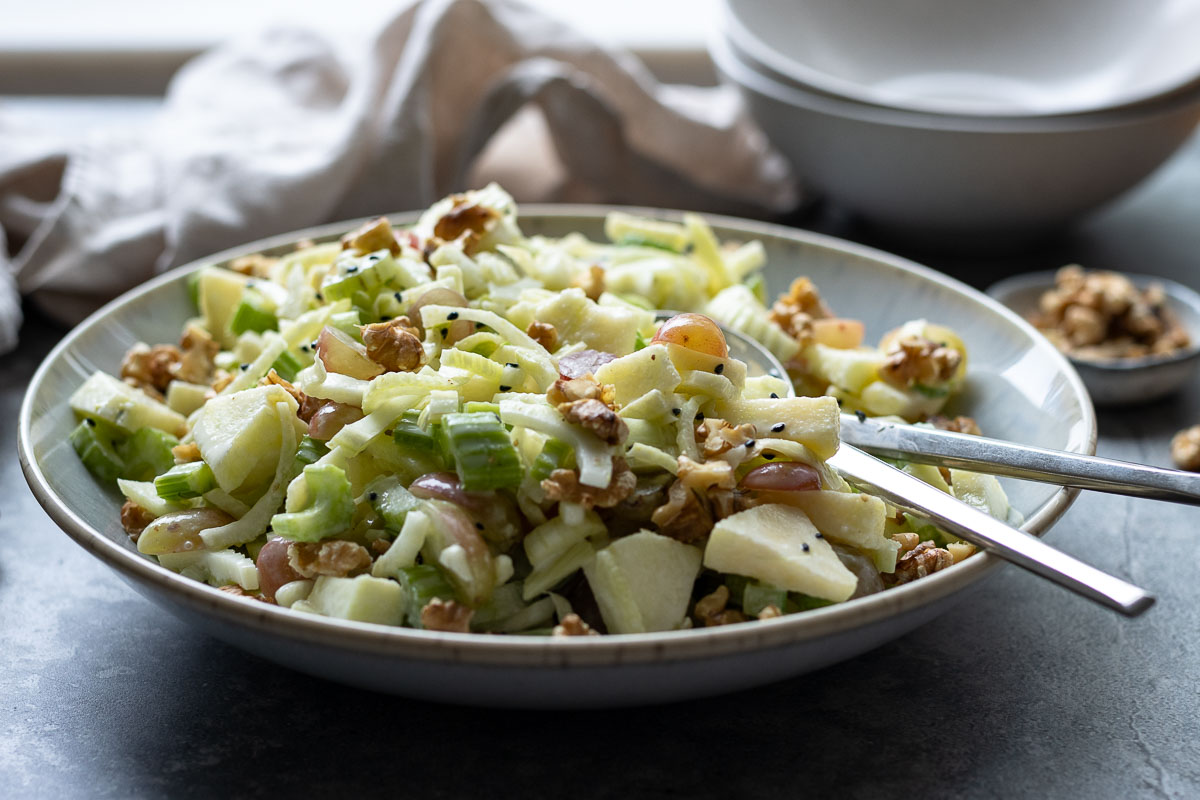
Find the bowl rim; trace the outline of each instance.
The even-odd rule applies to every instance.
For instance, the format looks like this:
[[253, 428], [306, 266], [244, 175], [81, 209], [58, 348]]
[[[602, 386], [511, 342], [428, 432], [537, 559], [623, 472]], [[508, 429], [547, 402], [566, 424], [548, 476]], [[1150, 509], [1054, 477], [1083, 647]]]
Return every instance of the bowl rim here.
[[[1065, 354], [1071, 365], [1115, 373], [1127, 373], [1191, 360], [1200, 355], [1200, 326], [1189, 326], [1188, 331], [1191, 341], [1189, 346], [1173, 353], [1120, 359], [1089, 359]], [[1057, 270], [1044, 270], [1010, 276], [994, 283], [985, 290], [986, 294], [1017, 313], [1007, 302], [1016, 292], [1037, 289], [1048, 289], [1054, 287]], [[1171, 279], [1149, 274], [1123, 270], [1119, 273], [1130, 279], [1137, 288], [1144, 289], [1153, 284], [1161, 285], [1169, 298], [1186, 306], [1200, 319], [1200, 293], [1183, 284]]]
[[[751, 624], [651, 633], [572, 638], [569, 644], [553, 637], [443, 633], [332, 619], [247, 600], [170, 571], [97, 530], [55, 494], [33, 454], [34, 402], [53, 364], [115, 310], [172, 283], [204, 265], [225, 263], [236, 257], [289, 246], [302, 239], [331, 240], [374, 216], [284, 233], [234, 247], [171, 270], [109, 301], [63, 337], [45, 358], [27, 387], [18, 419], [18, 455], [23, 472], [39, 504], [70, 538], [135, 584], [242, 629], [309, 645], [329, 646], [344, 652], [426, 661], [446, 661], [491, 666], [534, 666], [576, 668], [632, 663], [675, 662], [790, 646], [882, 622], [967, 589], [1005, 562], [984, 551], [954, 567], [900, 587], [841, 604]], [[710, 224], [751, 235], [826, 248], [877, 262], [968, 296], [1034, 338], [1036, 330], [1007, 307], [961, 282], [902, 257], [826, 235], [769, 223], [705, 214]], [[582, 204], [523, 204], [522, 217], [599, 220], [612, 210], [678, 220], [683, 212], [647, 207]], [[1054, 362], [1079, 401], [1084, 440], [1072, 443], [1078, 453], [1093, 454], [1097, 444], [1096, 414], [1080, 378], [1064, 357], [1047, 342], [1043, 354]], [[1050, 496], [1020, 527], [1039, 536], [1064, 514], [1079, 492], [1063, 487]], [[421, 211], [387, 214], [393, 225], [411, 225]]]
[[713, 30], [708, 39], [708, 53], [718, 73], [738, 87], [767, 97], [784, 105], [861, 123], [917, 131], [933, 131], [945, 133], [1014, 136], [1033, 136], [1080, 133], [1143, 124], [1161, 117], [1168, 117], [1200, 104], [1200, 79], [1186, 89], [1161, 99], [1125, 109], [1068, 115], [1033, 117], [994, 117], [942, 114], [859, 103], [849, 98], [826, 94], [783, 83], [755, 68], [723, 31]]
[[957, 106], [951, 101], [906, 97], [902, 94], [873, 89], [868, 85], [818, 69], [781, 51], [759, 36], [743, 18], [734, 0], [720, 0], [720, 23], [733, 48], [748, 56], [761, 67], [760, 74], [784, 85], [826, 96], [876, 108], [957, 117], [1000, 120], [1065, 118], [1091, 114], [1128, 111], [1164, 100], [1200, 87], [1200, 57], [1194, 58], [1191, 67], [1174, 79], [1150, 84], [1146, 89], [1114, 94], [1111, 102], [1069, 103], [1060, 108], [1041, 111], [1015, 108], [1009, 111], [999, 108], [973, 110]]

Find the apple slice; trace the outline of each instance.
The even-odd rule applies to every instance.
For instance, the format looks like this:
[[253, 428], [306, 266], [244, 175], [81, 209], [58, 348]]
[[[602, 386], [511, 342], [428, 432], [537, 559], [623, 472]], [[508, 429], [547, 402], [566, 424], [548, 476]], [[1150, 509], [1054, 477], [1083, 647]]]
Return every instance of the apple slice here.
[[682, 624], [701, 563], [701, 551], [697, 548], [649, 531], [643, 531], [617, 540], [596, 554], [595, 559], [583, 567], [609, 633], [634, 633], [676, 629]]

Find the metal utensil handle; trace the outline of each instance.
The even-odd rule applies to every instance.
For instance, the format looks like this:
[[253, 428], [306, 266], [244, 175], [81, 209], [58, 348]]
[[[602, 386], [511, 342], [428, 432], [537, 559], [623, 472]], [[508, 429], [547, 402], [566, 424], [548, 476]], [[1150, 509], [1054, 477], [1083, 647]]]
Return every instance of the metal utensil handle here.
[[1200, 475], [1192, 473], [1091, 456], [1069, 453], [970, 435], [866, 419], [862, 421], [853, 415], [843, 415], [842, 438], [853, 445], [879, 456], [1072, 487], [1196, 505], [1200, 505]]
[[1011, 527], [933, 487], [843, 442], [836, 454], [827, 461], [852, 483], [861, 486], [899, 506], [925, 515], [948, 531], [1042, 577], [1046, 578], [1085, 597], [1131, 617], [1140, 615], [1154, 603], [1154, 597], [1137, 587], [1088, 565], [1050, 546], [1035, 537]]

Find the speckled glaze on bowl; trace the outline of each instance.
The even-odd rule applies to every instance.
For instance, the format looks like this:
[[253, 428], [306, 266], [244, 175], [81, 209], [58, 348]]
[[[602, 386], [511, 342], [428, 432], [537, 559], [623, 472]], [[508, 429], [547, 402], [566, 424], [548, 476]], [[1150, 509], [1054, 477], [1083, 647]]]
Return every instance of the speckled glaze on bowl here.
[[[1143, 290], [1152, 284], [1160, 284], [1166, 293], [1168, 307], [1188, 333], [1193, 344], [1189, 347], [1172, 355], [1105, 361], [1068, 357], [1088, 390], [1095, 405], [1109, 407], [1136, 405], [1159, 399], [1177, 391], [1193, 379], [1200, 365], [1200, 294], [1173, 280], [1124, 272], [1138, 288]], [[1024, 318], [1036, 311], [1040, 296], [1055, 285], [1055, 274], [1052, 270], [1014, 276], [993, 284], [986, 293]]]
[[[663, 633], [565, 639], [437, 633], [322, 618], [232, 596], [169, 571], [137, 553], [118, 523], [119, 496], [86, 473], [66, 439], [75, 422], [65, 400], [93, 369], [116, 371], [125, 348], [137, 341], [174, 341], [184, 320], [193, 314], [184, 280], [194, 264], [158, 278], [110, 303], [76, 328], [49, 355], [30, 384], [19, 419], [19, 454], [27, 479], [42, 506], [70, 537], [116, 570], [141, 593], [214, 636], [283, 665], [318, 676], [379, 691], [444, 702], [519, 707], [607, 707], [671, 701], [743, 689], [790, 677], [849, 658], [897, 637], [943, 612], [1001, 564], [984, 554], [921, 581], [839, 605], [759, 623]], [[950, 278], [897, 257], [832, 238], [776, 226], [712, 216], [715, 233], [726, 240], [760, 239], [768, 256], [767, 280], [776, 293], [800, 273], [813, 277], [835, 310], [864, 319], [871, 339], [909, 319], [924, 315], [958, 329], [970, 348], [971, 374], [958, 410], [974, 413], [988, 434], [1080, 453], [1095, 451], [1095, 416], [1084, 388], [1063, 357], [1025, 322], [997, 303]], [[602, 237], [604, 206], [524, 206], [521, 223], [527, 234], [561, 235], [576, 230], [596, 239]], [[1076, 492], [1038, 484], [1012, 483], [1006, 487], [1029, 532], [1041, 534], [1067, 509]], [[203, 263], [221, 263], [252, 252], [284, 253], [300, 239], [331, 240], [358, 223], [348, 222], [277, 237], [213, 256]], [[393, 223], [412, 223], [415, 214], [396, 214]], [[676, 212], [632, 210], [677, 218]]]

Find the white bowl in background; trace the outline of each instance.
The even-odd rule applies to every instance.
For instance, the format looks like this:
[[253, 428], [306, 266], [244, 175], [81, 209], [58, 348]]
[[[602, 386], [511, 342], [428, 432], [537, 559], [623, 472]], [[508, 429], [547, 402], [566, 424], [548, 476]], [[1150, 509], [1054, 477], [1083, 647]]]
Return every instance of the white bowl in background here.
[[1200, 120], [1200, 84], [1184, 94], [1123, 111], [1044, 118], [987, 118], [920, 113], [870, 106], [811, 92], [773, 80], [742, 60], [725, 37], [711, 37], [709, 52], [721, 76], [740, 90], [752, 115], [775, 146], [793, 163], [802, 181], [891, 235], [932, 245], [1004, 243], [1045, 234], [1112, 200], [1144, 179], [1184, 143]]
[[[293, 669], [375, 690], [452, 703], [534, 707], [606, 707], [671, 701], [763, 685], [846, 659], [897, 637], [966, 600], [964, 595], [1003, 562], [984, 553], [919, 581], [837, 605], [757, 623], [647, 634], [562, 638], [441, 633], [330, 619], [239, 598], [168, 570], [138, 552], [119, 523], [120, 495], [87, 473], [66, 438], [76, 422], [65, 400], [94, 369], [117, 370], [124, 351], [136, 341], [174, 341], [183, 322], [195, 313], [185, 284], [190, 270], [255, 252], [277, 255], [293, 251], [298, 240], [333, 241], [359, 223], [347, 222], [285, 235], [222, 253], [152, 280], [102, 308], [65, 337], [46, 358], [28, 387], [18, 423], [18, 454], [35, 497], [64, 531], [147, 597], [214, 636]], [[955, 328], [970, 348], [971, 372], [953, 413], [972, 413], [991, 436], [1078, 453], [1095, 452], [1095, 414], [1080, 379], [1053, 346], [1008, 309], [958, 281], [895, 256], [833, 238], [783, 227], [719, 217], [708, 218], [721, 240], [761, 240], [768, 258], [765, 275], [771, 291], [783, 291], [799, 273], [811, 276], [834, 309], [863, 319], [873, 340], [910, 318], [925, 316]], [[576, 230], [600, 240], [608, 207], [522, 206], [521, 227], [529, 235], [561, 236]], [[1013, 507], [1025, 517], [1024, 529], [1037, 535], [1047, 530], [1071, 503], [1078, 491], [1032, 482], [1004, 481]], [[678, 219], [679, 213], [627, 208], [632, 212]], [[395, 224], [412, 224], [416, 213], [390, 216]]]
[[1112, 109], [1146, 102], [1200, 83], [1200, 0], [1080, 0], [1076, 2], [1020, 0], [1004, 3], [964, 3], [959, 0], [816, 0], [723, 0], [723, 24], [730, 40], [765, 72], [783, 83], [857, 102], [909, 110], [962, 115], [1007, 116], [1057, 115]]

